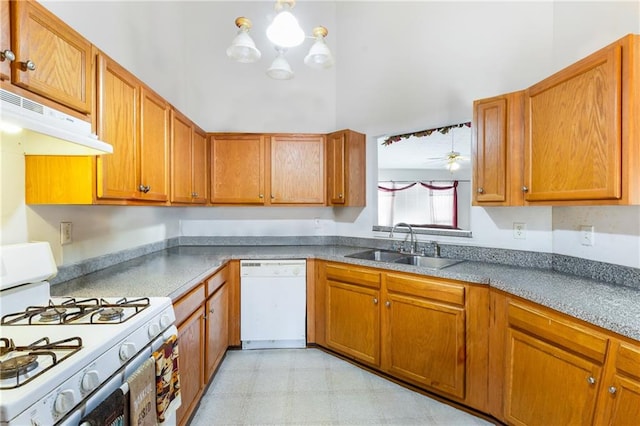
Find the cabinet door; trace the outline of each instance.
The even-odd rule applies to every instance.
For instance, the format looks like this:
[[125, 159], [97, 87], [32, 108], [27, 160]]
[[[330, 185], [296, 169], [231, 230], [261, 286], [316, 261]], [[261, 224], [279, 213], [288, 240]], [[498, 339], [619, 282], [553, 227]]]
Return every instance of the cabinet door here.
[[113, 154], [99, 156], [97, 168], [97, 198], [124, 199], [136, 198], [138, 191], [138, 185], [136, 177], [138, 136], [137, 124], [139, 93], [139, 83], [130, 73], [113, 61], [99, 54], [98, 81], [98, 112], [97, 116], [98, 134], [100, 138], [113, 146], [114, 150]]
[[177, 411], [177, 423], [184, 426], [197, 405], [204, 383], [203, 365], [204, 343], [204, 318], [202, 306], [200, 307], [178, 327], [179, 347], [180, 377], [180, 388], [182, 404]]
[[640, 347], [624, 343], [617, 343], [612, 346], [613, 355], [609, 358], [614, 366], [611, 374], [603, 383], [603, 388], [599, 407], [604, 407], [598, 410], [599, 416], [595, 424], [618, 425], [623, 426], [636, 424], [640, 416]]
[[474, 148], [474, 167], [475, 174], [474, 179], [476, 190], [474, 196], [476, 202], [506, 202], [507, 166], [507, 101], [505, 97], [486, 101], [480, 101], [475, 103], [476, 124], [475, 128], [476, 134]]
[[[13, 45], [17, 60], [12, 63], [12, 82], [17, 85], [74, 109], [83, 113], [92, 113], [91, 86], [91, 44], [43, 7], [34, 1], [11, 1], [12, 15]], [[34, 67], [33, 71], [27, 67], [28, 60]]]
[[450, 306], [425, 299], [398, 294], [389, 293], [385, 305], [385, 330], [383, 343], [385, 370], [395, 376], [442, 391], [460, 398], [465, 397], [465, 315], [463, 307]]
[[193, 173], [192, 160], [193, 156], [192, 147], [192, 124], [186, 117], [176, 111], [172, 111], [171, 166], [171, 201], [179, 203], [191, 203], [193, 198], [192, 181]]
[[207, 167], [207, 143], [206, 134], [198, 130], [194, 129], [192, 142], [193, 146], [192, 149], [192, 189], [193, 195], [192, 202], [196, 204], [203, 204], [207, 202], [207, 188], [208, 184]]
[[325, 196], [325, 189], [324, 138], [320, 136], [284, 136], [280, 135], [271, 137], [270, 145], [271, 151], [271, 181], [270, 204], [324, 204]]
[[[11, 43], [10, 18], [10, 9], [9, 0], [0, 0], [0, 52], [4, 52], [12, 49]], [[8, 80], [11, 76], [11, 62], [0, 53], [0, 80]]]
[[327, 284], [326, 319], [326, 340], [327, 346], [349, 356], [374, 366], [380, 366], [380, 325], [379, 290], [328, 280]]
[[505, 414], [507, 422], [518, 425], [588, 425], [593, 423], [597, 391], [601, 376], [601, 367], [585, 358], [576, 355], [571, 352], [513, 329], [509, 329], [507, 335], [508, 346], [507, 361]]
[[211, 139], [210, 149], [211, 203], [230, 204], [264, 204], [265, 148], [265, 138], [261, 135], [214, 135]]
[[621, 154], [622, 132], [622, 46], [615, 46], [601, 50], [528, 89], [526, 99], [525, 137], [526, 141], [525, 160], [525, 184], [529, 189], [524, 198], [529, 201], [594, 200], [615, 200], [621, 198], [621, 185], [622, 161]]
[[209, 381], [225, 353], [228, 346], [228, 286], [224, 284], [207, 300], [206, 305], [206, 352], [205, 383]]
[[139, 164], [140, 172], [138, 180], [138, 198], [157, 201], [167, 201], [169, 192], [169, 155], [170, 107], [166, 101], [151, 91], [143, 87], [141, 91], [140, 114], [140, 141]]
[[327, 136], [327, 151], [328, 195], [330, 204], [343, 205], [346, 200], [346, 188], [345, 184], [346, 160], [346, 132], [336, 132]]

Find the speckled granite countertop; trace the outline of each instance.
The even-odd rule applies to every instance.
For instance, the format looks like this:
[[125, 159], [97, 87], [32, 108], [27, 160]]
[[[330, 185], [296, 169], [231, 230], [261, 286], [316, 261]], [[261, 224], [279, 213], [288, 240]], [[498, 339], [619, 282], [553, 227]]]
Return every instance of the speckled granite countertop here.
[[168, 296], [175, 300], [195, 285], [213, 273], [229, 259], [315, 258], [427, 275], [487, 285], [524, 298], [636, 340], [640, 340], [640, 291], [636, 289], [563, 274], [546, 269], [523, 268], [489, 263], [466, 261], [441, 270], [435, 270], [406, 265], [361, 260], [343, 257], [348, 254], [366, 250], [360, 247], [318, 245], [314, 246], [187, 246], [175, 247], [145, 255], [51, 287], [51, 294], [57, 296]]

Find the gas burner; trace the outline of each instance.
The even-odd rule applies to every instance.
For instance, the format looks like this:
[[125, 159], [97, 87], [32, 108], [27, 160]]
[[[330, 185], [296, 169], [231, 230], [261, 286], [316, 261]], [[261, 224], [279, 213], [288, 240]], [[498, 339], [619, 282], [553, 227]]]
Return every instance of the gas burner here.
[[12, 339], [0, 338], [0, 352], [3, 358], [0, 362], [0, 377], [3, 381], [0, 385], [0, 389], [13, 389], [24, 385], [45, 372], [55, 367], [62, 361], [68, 358], [82, 348], [82, 340], [79, 336], [51, 342], [49, 338], [45, 337], [25, 346], [16, 346]]
[[38, 321], [46, 323], [53, 322], [59, 322], [66, 311], [66, 308], [60, 307], [51, 306], [43, 310], [45, 311], [40, 312]]
[[124, 308], [120, 307], [110, 307], [112, 308], [107, 308], [101, 311], [98, 320], [101, 321], [115, 321], [120, 320], [124, 312]]
[[30, 372], [38, 366], [37, 360], [38, 356], [33, 354], [29, 354], [25, 355], [21, 355], [4, 361], [0, 361], [0, 378], [5, 379], [19, 376]]

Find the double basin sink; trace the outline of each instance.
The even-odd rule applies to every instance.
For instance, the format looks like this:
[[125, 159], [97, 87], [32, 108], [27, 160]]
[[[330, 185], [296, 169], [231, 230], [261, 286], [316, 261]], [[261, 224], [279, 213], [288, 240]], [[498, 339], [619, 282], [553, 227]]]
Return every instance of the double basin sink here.
[[411, 265], [433, 269], [442, 269], [461, 262], [464, 260], [439, 257], [431, 257], [394, 251], [374, 249], [347, 255], [344, 257], [383, 262]]

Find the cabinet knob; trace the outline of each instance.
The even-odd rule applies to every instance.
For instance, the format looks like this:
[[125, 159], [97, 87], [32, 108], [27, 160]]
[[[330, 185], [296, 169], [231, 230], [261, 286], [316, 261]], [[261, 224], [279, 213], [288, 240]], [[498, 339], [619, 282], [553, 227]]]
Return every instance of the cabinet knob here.
[[192, 198], [198, 198], [198, 193], [196, 192], [192, 192]]
[[614, 386], [610, 386], [608, 389], [608, 392], [613, 395], [616, 394], [617, 390], [618, 389]]
[[259, 198], [262, 199], [264, 198], [264, 195], [263, 194], [259, 194]]
[[9, 49], [7, 49], [1, 52], [0, 53], [0, 59], [2, 60], [6, 60], [10, 62], [14, 61], [16, 58], [14, 52]]
[[386, 307], [390, 307], [391, 306], [391, 302], [390, 301], [386, 301], [385, 304]]
[[147, 193], [150, 191], [150, 186], [147, 186], [140, 184], [138, 188], [140, 192]]
[[589, 376], [587, 380], [590, 385], [594, 385], [596, 383], [596, 379], [592, 376]]
[[211, 308], [209, 312], [212, 314], [214, 314], [214, 308]]
[[343, 198], [343, 194], [341, 192], [339, 195], [338, 193], [338, 198], [342, 199]]
[[36, 69], [36, 65], [33, 61], [29, 60], [26, 60], [28, 61], [22, 63], [22, 67], [23, 71], [33, 71]]
[[378, 304], [378, 299], [377, 298], [373, 298], [373, 302], [374, 304]]
[[522, 186], [522, 192], [528, 192], [528, 187], [526, 186]]
[[484, 189], [480, 187], [477, 189], [477, 193], [481, 194], [484, 193]]

